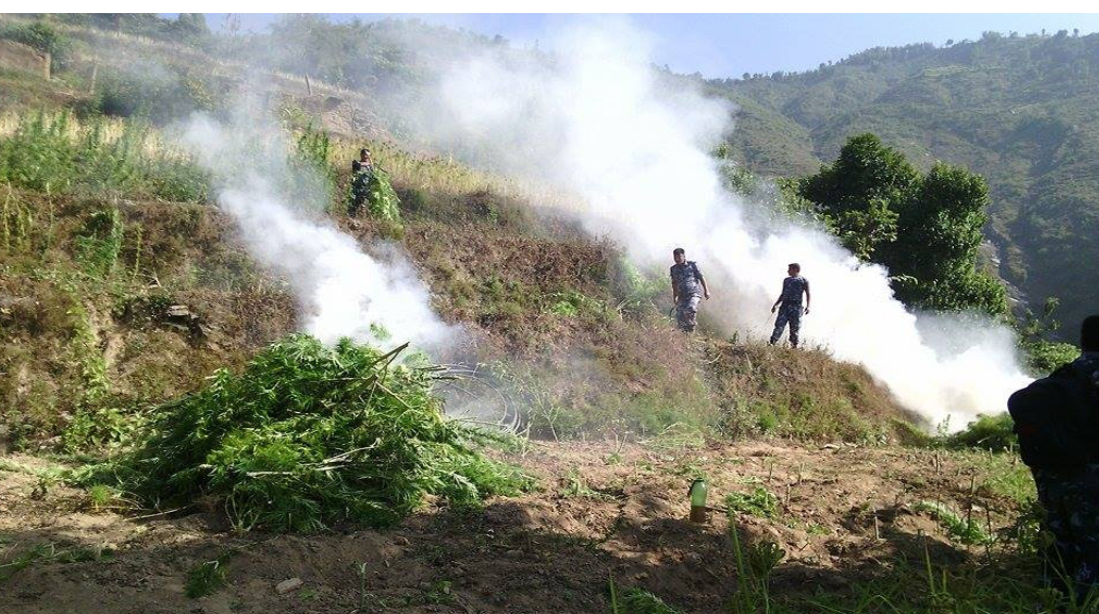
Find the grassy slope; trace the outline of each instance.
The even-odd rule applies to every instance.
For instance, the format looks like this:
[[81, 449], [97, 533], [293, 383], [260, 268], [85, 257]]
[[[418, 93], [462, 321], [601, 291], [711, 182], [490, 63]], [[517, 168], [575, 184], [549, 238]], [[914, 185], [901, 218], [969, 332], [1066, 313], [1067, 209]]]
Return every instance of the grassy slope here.
[[[1099, 257], [1093, 237], [1099, 232], [1099, 162], [1099, 131], [1095, 128], [1099, 114], [1099, 34], [1082, 37], [993, 37], [938, 49], [928, 46], [869, 50], [828, 68], [778, 79], [764, 78], [725, 84], [734, 100], [745, 100], [797, 123], [795, 128], [771, 122], [765, 136], [744, 135], [733, 143], [747, 152], [784, 139], [798, 141], [808, 132], [814, 155], [825, 161], [833, 159], [848, 136], [872, 130], [923, 166], [937, 159], [971, 167], [988, 177], [994, 200], [989, 234], [1001, 249], [1001, 275], [1024, 290], [1036, 304], [1049, 295], [1062, 297], [1062, 320], [1076, 323], [1099, 300], [1099, 277], [1082, 265]], [[760, 171], [799, 175], [814, 170], [791, 154], [756, 165]], [[744, 156], [750, 165], [756, 164], [751, 155]]]
[[[1094, 204], [1099, 185], [1096, 80], [1099, 76], [1099, 34], [1083, 37], [989, 37], [944, 48], [922, 45], [865, 51], [837, 64], [803, 74], [709, 83], [710, 90], [730, 96], [737, 104], [738, 129], [729, 136], [733, 158], [764, 174], [801, 175], [816, 171], [820, 162], [832, 159], [847, 136], [872, 129], [923, 166], [939, 159], [967, 165], [990, 178], [994, 202], [988, 233], [1000, 250], [1002, 276], [1023, 290], [1036, 306], [1048, 295], [1063, 298], [1062, 320], [1075, 323], [1096, 300], [1096, 279], [1085, 264], [1099, 256], [1091, 237], [1099, 230], [1099, 212]], [[280, 42], [296, 52], [269, 54], [270, 39], [220, 40], [219, 57], [248, 57], [282, 70], [312, 72], [314, 96], [299, 103], [304, 110], [319, 111], [338, 105], [341, 113], [329, 113], [328, 128], [340, 134], [381, 136], [378, 118], [387, 114], [370, 95], [398, 93], [396, 107], [405, 96], [423, 96], [422, 85], [437, 75], [441, 49], [500, 49], [485, 37], [415, 23], [394, 21], [368, 26], [313, 25], [295, 30], [297, 38]], [[258, 73], [253, 66], [225, 59], [211, 60], [195, 49], [128, 35], [60, 26], [90, 58], [93, 43], [103, 75], [120, 66], [147, 72], [159, 84], [165, 65], [184, 83], [185, 105], [161, 105], [166, 115], [216, 107], [227, 90]], [[303, 78], [265, 72], [265, 78], [281, 90], [305, 94]], [[326, 74], [361, 85], [366, 94], [334, 88], [319, 81]], [[74, 66], [67, 77], [79, 91], [85, 90], [91, 66]], [[345, 78], [339, 69], [349, 53], [362, 56], [353, 76]], [[394, 38], [423, 41], [411, 51], [394, 42]], [[512, 50], [519, 60], [532, 60], [531, 52]], [[27, 100], [42, 98], [40, 93], [18, 96]], [[340, 44], [353, 51], [334, 52]]]
[[[690, 343], [675, 331], [666, 316], [666, 289], [661, 275], [648, 280], [625, 262], [616, 246], [592, 241], [566, 221], [536, 215], [527, 203], [531, 189], [427, 155], [413, 155], [386, 141], [373, 148], [404, 200], [405, 227], [398, 237], [432, 290], [436, 309], [449, 321], [463, 324], [479, 350], [457, 358], [494, 363], [508, 393], [530, 408], [532, 431], [545, 436], [572, 437], [591, 431], [650, 437], [666, 431], [772, 433], [814, 438], [874, 441], [895, 434], [890, 418], [901, 415], [883, 390], [859, 371], [857, 386], [826, 387], [802, 376], [797, 398], [777, 397], [770, 392], [803, 359], [817, 375], [852, 371], [819, 355], [791, 353], [781, 362], [734, 352], [707, 355], [704, 345]], [[3, 338], [2, 416], [10, 439], [34, 440], [56, 435], [77, 422], [77, 443], [94, 445], [117, 438], [129, 414], [191, 388], [217, 365], [239, 366], [257, 348], [294, 328], [293, 301], [280, 282], [255, 267], [235, 237], [231, 223], [209, 205], [151, 201], [140, 184], [107, 193], [76, 184], [68, 193], [48, 195], [5, 187], [5, 227], [24, 229], [0, 249]], [[89, 59], [78, 49], [71, 67], [47, 86], [34, 85], [34, 106], [58, 107], [87, 105], [84, 89]], [[143, 39], [109, 36], [117, 60], [138, 56], [182, 60], [190, 78], [202, 79], [202, 62]], [[86, 238], [95, 222], [118, 213], [119, 243], [103, 262], [90, 262]], [[336, 221], [366, 244], [393, 232], [368, 220], [340, 218]], [[349, 181], [343, 163], [358, 143], [340, 141], [333, 153], [341, 187]], [[293, 98], [294, 121], [310, 122], [309, 99]], [[814, 407], [832, 416], [809, 428]], [[195, 317], [170, 315], [172, 305], [185, 305]], [[73, 30], [78, 40], [99, 36]], [[26, 107], [13, 101], [8, 110]]]

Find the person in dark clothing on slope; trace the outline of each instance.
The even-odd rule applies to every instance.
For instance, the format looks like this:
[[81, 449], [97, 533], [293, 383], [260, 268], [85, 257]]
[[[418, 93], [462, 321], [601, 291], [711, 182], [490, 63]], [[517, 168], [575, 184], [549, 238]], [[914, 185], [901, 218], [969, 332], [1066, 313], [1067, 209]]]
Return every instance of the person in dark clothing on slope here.
[[[798, 263], [790, 263], [788, 267], [788, 277], [784, 279], [781, 293], [771, 309], [772, 313], [778, 312], [773, 332], [770, 338], [770, 344], [776, 344], [788, 323], [790, 328], [789, 338], [791, 345], [798, 348], [801, 316], [809, 313], [810, 296], [809, 283], [800, 273], [801, 268]], [[803, 292], [805, 296], [805, 306], [803, 312], [802, 305], [802, 296]]]
[[676, 248], [673, 252], [674, 265], [670, 269], [671, 283], [678, 327], [685, 332], [694, 332], [697, 322], [697, 310], [699, 302], [704, 298], [708, 300], [710, 295], [705, 279], [695, 262], [686, 260], [684, 248]]

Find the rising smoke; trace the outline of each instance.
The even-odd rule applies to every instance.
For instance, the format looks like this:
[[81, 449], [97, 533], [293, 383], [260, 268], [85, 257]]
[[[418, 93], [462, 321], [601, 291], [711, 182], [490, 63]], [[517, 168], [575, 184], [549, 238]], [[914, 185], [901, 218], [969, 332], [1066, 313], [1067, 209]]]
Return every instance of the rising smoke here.
[[287, 278], [299, 305], [303, 330], [330, 344], [345, 336], [360, 342], [383, 344], [408, 341], [425, 350], [443, 346], [453, 334], [453, 329], [441, 322], [431, 309], [429, 293], [406, 260], [394, 247], [377, 246], [376, 255], [367, 254], [353, 238], [316, 213], [327, 205], [327, 195], [318, 189], [306, 190], [299, 202], [288, 202], [286, 189], [279, 189], [290, 181], [310, 187], [322, 184], [306, 170], [287, 164], [288, 147], [281, 137], [282, 129], [266, 121], [258, 105], [242, 103], [226, 124], [198, 115], [186, 126], [184, 140], [201, 164], [214, 175], [217, 205], [234, 218], [251, 253], [266, 266]]
[[702, 308], [718, 320], [725, 332], [763, 336], [769, 332], [769, 311], [789, 262], [800, 262], [813, 287], [812, 313], [803, 322], [805, 344], [825, 346], [840, 360], [858, 363], [890, 388], [900, 402], [935, 424], [960, 429], [978, 413], [1001, 413], [1009, 393], [1029, 381], [1019, 367], [1011, 330], [983, 319], [914, 315], [892, 296], [885, 268], [860, 263], [822, 230], [788, 223], [764, 225], [748, 214], [749, 205], [724, 190], [714, 160], [707, 153], [730, 128], [730, 108], [680, 84], [669, 89], [649, 64], [649, 40], [620, 21], [575, 27], [559, 36], [553, 63], [490, 52], [456, 61], [446, 73], [429, 110], [415, 119], [438, 145], [461, 151], [474, 142], [480, 151], [495, 152], [494, 163], [508, 170], [560, 184], [583, 197], [578, 219], [594, 234], [609, 233], [627, 246], [632, 256], [642, 264], [668, 266], [672, 247], [683, 246], [709, 276], [716, 297]]

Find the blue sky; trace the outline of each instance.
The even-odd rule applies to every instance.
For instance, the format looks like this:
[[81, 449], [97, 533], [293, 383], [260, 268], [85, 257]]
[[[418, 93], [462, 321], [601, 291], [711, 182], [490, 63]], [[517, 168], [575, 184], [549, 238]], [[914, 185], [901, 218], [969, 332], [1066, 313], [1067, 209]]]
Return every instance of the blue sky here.
[[[940, 45], [949, 40], [978, 39], [983, 31], [1037, 33], [1044, 29], [1051, 34], [1061, 29], [1079, 28], [1081, 35], [1099, 31], [1099, 14], [915, 14], [747, 14], [697, 15], [633, 15], [626, 18], [652, 35], [655, 41], [654, 61], [684, 73], [700, 72], [707, 77], [737, 77], [746, 72], [802, 71], [815, 68], [822, 62], [839, 60], [851, 54], [871, 47], [930, 42]], [[536, 40], [545, 49], [554, 30], [584, 16], [528, 14], [465, 14], [461, 15], [415, 15], [427, 22], [463, 28], [491, 36], [499, 33], [517, 46], [533, 45]], [[263, 30], [277, 15], [242, 15], [242, 29]], [[218, 28], [224, 21], [224, 14], [207, 14], [211, 27]], [[364, 20], [382, 19], [384, 15], [359, 15]], [[352, 19], [354, 15], [330, 15], [333, 20]]]

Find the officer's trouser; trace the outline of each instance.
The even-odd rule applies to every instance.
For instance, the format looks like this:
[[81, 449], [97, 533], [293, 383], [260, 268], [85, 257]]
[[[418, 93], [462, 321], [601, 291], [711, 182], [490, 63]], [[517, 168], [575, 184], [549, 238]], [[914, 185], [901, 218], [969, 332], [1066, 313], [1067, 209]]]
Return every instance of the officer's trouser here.
[[696, 326], [697, 310], [701, 297], [697, 296], [691, 296], [680, 299], [677, 303], [676, 308], [676, 315], [677, 323], [680, 329], [686, 332], [693, 332]]
[[770, 344], [774, 344], [779, 340], [788, 322], [790, 328], [789, 338], [792, 346], [796, 348], [799, 342], [800, 320], [802, 313], [802, 309], [800, 305], [780, 305], [773, 332], [770, 339]]

